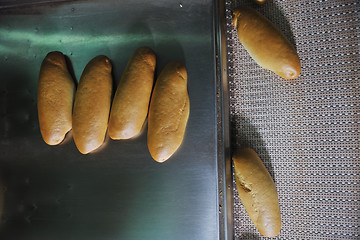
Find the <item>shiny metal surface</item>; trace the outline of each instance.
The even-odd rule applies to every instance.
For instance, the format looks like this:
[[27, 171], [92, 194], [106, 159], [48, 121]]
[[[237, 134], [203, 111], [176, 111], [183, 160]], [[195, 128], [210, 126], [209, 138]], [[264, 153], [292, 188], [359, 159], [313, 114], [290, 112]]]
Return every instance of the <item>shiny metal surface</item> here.
[[219, 197], [219, 224], [220, 240], [234, 240], [233, 217], [233, 197], [232, 186], [233, 188], [232, 177], [231, 146], [230, 141], [230, 128], [229, 89], [227, 75], [228, 77], [227, 66], [227, 52], [226, 29], [225, 1], [221, 0], [216, 2], [216, 7], [215, 11], [216, 15], [216, 31], [218, 34], [216, 35], [217, 63], [217, 79], [221, 80], [217, 82], [217, 105], [221, 107], [217, 107], [218, 123], [217, 121], [218, 136], [218, 165], [219, 187], [218, 191]]
[[[0, 164], [2, 179], [6, 188], [4, 216], [0, 231], [0, 239], [34, 240], [63, 239], [111, 240], [118, 239], [133, 240], [137, 239], [160, 240], [164, 239], [181, 240], [185, 239], [210, 240], [219, 238], [219, 220], [217, 160], [216, 95], [214, 24], [214, 3], [210, 1], [135, 1], [57, 1], [51, 3], [47, 1], [28, 2], [23, 1], [1, 2], [0, 7]], [[97, 55], [103, 54], [109, 57], [113, 64], [114, 84], [117, 84], [129, 58], [136, 48], [145, 45], [151, 47], [157, 54], [157, 75], [168, 62], [175, 60], [184, 62], [188, 71], [188, 89], [191, 103], [190, 116], [183, 144], [173, 157], [161, 165], [150, 158], [146, 143], [146, 127], [140, 136], [133, 140], [115, 141], [108, 139], [101, 149], [88, 155], [81, 155], [76, 148], [70, 134], [60, 146], [47, 146], [41, 138], [38, 124], [36, 102], [37, 80], [41, 62], [48, 52], [58, 50], [67, 55], [77, 82], [88, 61]]]

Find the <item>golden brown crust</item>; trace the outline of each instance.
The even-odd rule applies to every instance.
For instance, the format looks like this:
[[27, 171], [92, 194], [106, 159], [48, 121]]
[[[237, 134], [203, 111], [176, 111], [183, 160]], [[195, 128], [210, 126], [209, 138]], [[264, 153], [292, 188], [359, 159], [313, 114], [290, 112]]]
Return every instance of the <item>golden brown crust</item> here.
[[151, 100], [148, 121], [148, 133], [147, 140], [150, 153], [155, 160], [159, 162], [164, 162], [174, 154], [181, 144], [183, 140], [186, 126], [190, 110], [190, 104], [187, 89], [187, 74], [185, 66], [180, 63], [175, 62], [169, 64], [163, 69], [158, 78], [155, 85]]
[[72, 126], [72, 113], [75, 89], [75, 84], [67, 68], [67, 67], [64, 55], [60, 52], [50, 52], [45, 58], [42, 63], [39, 76], [37, 101], [39, 122], [41, 134], [45, 142], [50, 145], [56, 145], [62, 142], [67, 132], [71, 130]]
[[96, 149], [102, 145], [104, 141], [106, 133], [109, 114], [111, 101], [112, 87], [112, 75], [111, 77], [112, 66], [110, 60], [105, 56], [97, 56], [90, 61], [85, 68], [80, 79], [77, 91], [76, 91], [73, 115], [73, 138], [78, 149], [81, 153], [86, 154]]
[[154, 74], [156, 62], [156, 57], [154, 52], [148, 47], [141, 47], [134, 52], [123, 74], [113, 100], [109, 121], [108, 131], [109, 135], [112, 139], [129, 139], [139, 134], [146, 118], [148, 111], [150, 98], [154, 80]]
[[234, 151], [233, 158], [235, 175], [238, 192], [242, 202], [249, 216], [256, 227], [262, 235], [269, 237], [274, 237], [280, 232], [281, 226], [281, 221], [280, 210], [277, 192], [275, 185], [269, 173], [259, 157], [258, 156], [255, 151], [249, 148]]
[[240, 41], [251, 56], [260, 66], [273, 72], [286, 79], [293, 79], [299, 76], [301, 69], [300, 61], [295, 49], [280, 31], [266, 18], [254, 9], [245, 6], [238, 9], [233, 13], [233, 23], [237, 30], [238, 36]]

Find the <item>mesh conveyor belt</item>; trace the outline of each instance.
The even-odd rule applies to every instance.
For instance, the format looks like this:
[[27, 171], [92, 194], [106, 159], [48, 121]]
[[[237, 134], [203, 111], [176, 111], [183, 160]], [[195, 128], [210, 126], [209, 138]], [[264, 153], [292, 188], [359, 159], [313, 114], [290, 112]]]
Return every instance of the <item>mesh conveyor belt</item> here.
[[[245, 1], [226, 1], [228, 68], [232, 138], [232, 148], [250, 146], [256, 150], [273, 176], [278, 190], [282, 217], [282, 230], [277, 239], [359, 239], [359, 166], [360, 162], [359, 133], [360, 116], [359, 105], [360, 94], [359, 73], [360, 60], [359, 1], [350, 0], [342, 1], [293, 1], [270, 1], [262, 6], [253, 6], [270, 19], [279, 27], [296, 47], [302, 63], [302, 73], [296, 81], [286, 81], [272, 73], [259, 67], [249, 56], [237, 38], [236, 32], [231, 23], [232, 11], [240, 5], [250, 3]], [[234, 229], [236, 239], [262, 239], [248, 217], [238, 195], [234, 180]]]

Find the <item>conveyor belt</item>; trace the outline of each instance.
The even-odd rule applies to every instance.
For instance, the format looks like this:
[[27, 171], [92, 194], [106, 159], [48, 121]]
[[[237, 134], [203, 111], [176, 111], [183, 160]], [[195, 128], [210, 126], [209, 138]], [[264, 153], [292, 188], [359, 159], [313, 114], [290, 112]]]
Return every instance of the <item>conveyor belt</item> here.
[[[302, 63], [302, 72], [299, 78], [294, 81], [287, 81], [260, 67], [252, 60], [237, 38], [236, 32], [231, 23], [232, 11], [237, 7], [250, 2], [236, 1], [226, 1], [228, 69], [228, 77], [230, 92], [230, 114], [232, 141], [232, 148], [250, 146], [256, 150], [272, 175], [278, 189], [282, 218], [282, 230], [277, 239], [359, 239], [359, 126], [360, 122], [359, 113], [360, 86], [359, 81], [359, 48], [360, 44], [359, 17], [359, 2], [353, 0], [339, 1], [270, 1], [262, 6], [253, 6], [270, 19], [279, 27], [296, 47]], [[234, 230], [236, 239], [263, 239], [252, 224], [239, 198], [234, 180], [233, 186], [234, 202]]]

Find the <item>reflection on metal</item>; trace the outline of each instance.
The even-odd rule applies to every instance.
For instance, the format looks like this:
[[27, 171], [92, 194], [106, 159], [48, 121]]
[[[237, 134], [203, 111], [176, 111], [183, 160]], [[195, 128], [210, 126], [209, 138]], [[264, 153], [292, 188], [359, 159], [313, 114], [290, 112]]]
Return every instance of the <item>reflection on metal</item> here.
[[[102, 44], [111, 45], [118, 45], [125, 46], [131, 43], [138, 42], [138, 43], [151, 41], [154, 36], [143, 34], [112, 34], [104, 35], [78, 34], [68, 34], [67, 32], [59, 33], [52, 33], [38, 34], [33, 32], [16, 30], [9, 31], [5, 29], [0, 29], [0, 52], [7, 54], [18, 54], [18, 47], [28, 43], [32, 47], [57, 47], [59, 44], [64, 45], [68, 44], [74, 47], [84, 45]], [[168, 42], [175, 38], [182, 42], [193, 43], [199, 44], [205, 41], [209, 41], [211, 36], [198, 35], [170, 34], [156, 34], [156, 40], [160, 42]]]
[[221, 0], [217, 1], [216, 10], [215, 8], [217, 19], [216, 17], [215, 26], [217, 32], [216, 37], [217, 42], [216, 46], [217, 50], [216, 52], [217, 60], [217, 76], [218, 80], [217, 84], [218, 112], [217, 110], [218, 118], [218, 157], [219, 193], [219, 205], [220, 227], [220, 232], [219, 236], [221, 240], [234, 240], [233, 227], [233, 205], [232, 182], [232, 168], [231, 155], [230, 132], [229, 91], [227, 75], [227, 48], [226, 33], [225, 10], [225, 1]]

